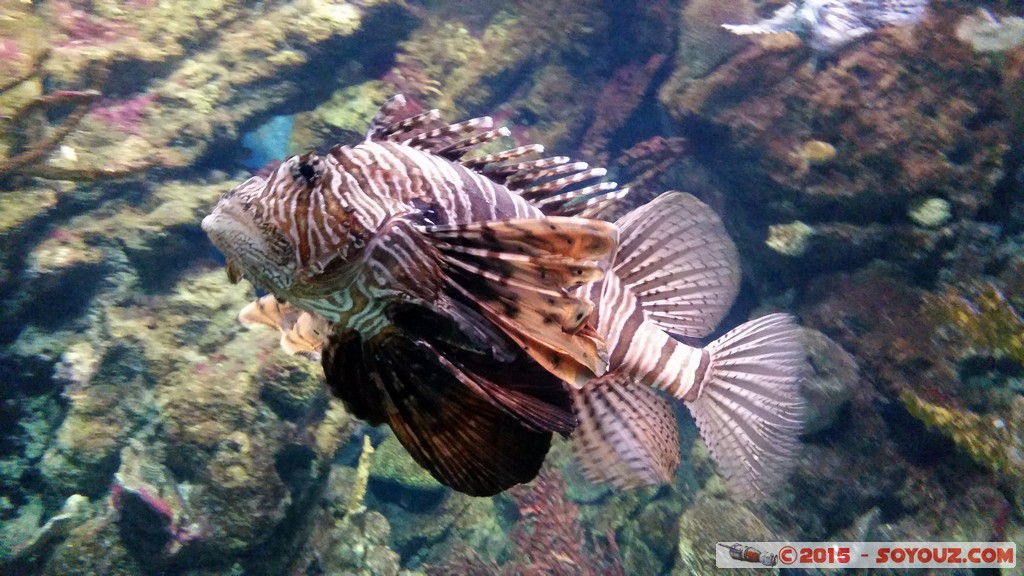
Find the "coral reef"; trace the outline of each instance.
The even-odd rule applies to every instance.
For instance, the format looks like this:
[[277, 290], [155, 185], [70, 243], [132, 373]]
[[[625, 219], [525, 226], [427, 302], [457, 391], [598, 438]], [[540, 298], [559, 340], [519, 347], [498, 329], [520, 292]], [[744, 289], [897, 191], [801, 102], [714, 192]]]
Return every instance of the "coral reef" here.
[[925, 305], [926, 311], [938, 321], [951, 325], [963, 339], [963, 355], [1004, 357], [1024, 368], [1024, 318], [1018, 310], [1003, 294], [995, 284], [985, 283], [969, 287], [968, 291], [972, 296], [965, 296], [958, 289], [948, 288], [945, 293], [929, 298]]
[[[698, 82], [691, 82], [678, 67], [659, 91], [659, 100], [682, 127], [704, 137], [706, 151], [695, 151], [725, 187], [736, 192], [729, 205], [737, 234], [743, 243], [765, 236], [766, 225], [800, 220], [817, 229], [822, 224], [841, 224], [849, 238], [842, 247], [857, 250], [859, 241], [885, 234], [884, 244], [899, 247], [889, 251], [871, 250], [855, 260], [858, 266], [876, 257], [914, 266], [933, 261], [958, 231], [899, 224], [889, 221], [930, 198], [948, 201], [951, 223], [971, 218], [997, 201], [996, 191], [1009, 141], [998, 66], [962, 44], [949, 41], [958, 15], [954, 7], [936, 5], [936, 16], [924, 19], [914, 30], [886, 28], [816, 65], [799, 45], [785, 35], [758, 37], [758, 43], [745, 47]], [[818, 271], [850, 266], [850, 259], [823, 259], [804, 263]], [[785, 269], [769, 252], [756, 255]], [[884, 223], [884, 230], [870, 227], [874, 223]], [[747, 215], [749, 205], [758, 208]]]
[[[35, 73], [44, 74], [58, 87], [89, 85], [100, 91], [74, 93], [60, 90], [40, 97], [61, 102], [78, 94], [96, 107], [80, 106], [51, 135], [0, 163], [0, 174], [14, 169], [49, 178], [86, 179], [121, 177], [152, 167], [183, 167], [199, 159], [209, 147], [239, 137], [242, 125], [303, 95], [310, 57], [323, 51], [343, 55], [348, 46], [361, 43], [369, 49], [382, 43], [363, 43], [364, 35], [398, 39], [409, 21], [399, 3], [385, 1], [352, 3], [311, 0], [277, 3], [265, 11], [250, 11], [247, 3], [235, 1], [132, 3], [125, 6], [90, 12], [66, 0], [58, 0], [37, 9], [19, 8], [27, 21], [50, 23], [65, 40], [55, 42], [45, 59], [34, 64]], [[64, 154], [47, 159], [48, 152], [60, 141]], [[115, 72], [92, 80], [96, 68]], [[17, 37], [4, 42], [22, 44]], [[97, 101], [101, 92], [108, 97]]]
[[[0, 369], [11, 383], [0, 390], [0, 572], [58, 574], [342, 574], [689, 573], [713, 572], [713, 543], [722, 539], [1020, 540], [1024, 493], [1021, 453], [1024, 275], [1019, 141], [1024, 133], [1024, 48], [1012, 48], [1022, 8], [1012, 3], [936, 1], [916, 30], [882, 29], [830, 55], [815, 54], [793, 33], [742, 39], [721, 28], [722, 22], [753, 22], [785, 2], [719, 1], [559, 2], [237, 1], [0, 0]], [[484, 113], [511, 127], [515, 143], [543, 142], [550, 151], [608, 165], [613, 178], [634, 187], [633, 206], [668, 188], [692, 191], [721, 213], [743, 256], [745, 280], [735, 317], [756, 309], [787, 309], [801, 316], [813, 371], [802, 388], [809, 407], [797, 470], [757, 512], [730, 501], [692, 422], [681, 417], [682, 463], [672, 484], [630, 492], [585, 482], [566, 442], [555, 442], [540, 480], [494, 499], [469, 498], [444, 489], [418, 467], [390, 434], [361, 427], [323, 391], [318, 364], [282, 354], [275, 333], [238, 325], [237, 310], [255, 296], [247, 284], [231, 285], [197, 224], [224, 190], [242, 180], [243, 137], [278, 115], [293, 116], [288, 153], [361, 139], [379, 103], [397, 89], [453, 120]], [[130, 181], [65, 182], [49, 178], [92, 180], [142, 175]], [[971, 15], [983, 4], [993, 18]]]
[[1024, 399], [1016, 397], [1009, 413], [1013, 416], [1004, 419], [996, 416], [984, 417], [967, 411], [928, 402], [908, 390], [901, 393], [901, 399], [909, 412], [928, 426], [951, 438], [956, 445], [985, 467], [1019, 483], [1024, 480], [1024, 429], [1021, 417], [1024, 413]]
[[375, 458], [375, 464], [371, 471], [370, 480], [392, 485], [399, 490], [416, 493], [425, 492], [418, 497], [431, 499], [430, 494], [445, 490], [443, 486], [413, 460], [394, 436], [389, 434], [377, 448], [377, 454]]
[[[718, 498], [708, 492], [698, 497], [694, 503], [679, 519], [679, 533], [678, 558], [673, 574], [716, 574], [715, 552], [717, 543], [725, 541], [754, 542], [772, 541], [777, 539], [772, 531], [751, 511], [742, 505], [731, 501]], [[765, 573], [778, 573], [778, 569], [772, 569]]]
[[511, 558], [500, 566], [492, 560], [481, 557], [471, 549], [463, 548], [446, 565], [431, 567], [426, 573], [431, 576], [462, 574], [488, 575], [538, 573], [557, 575], [617, 575], [625, 574], [620, 553], [613, 534], [588, 538], [578, 519], [579, 507], [565, 496], [565, 482], [555, 470], [545, 470], [529, 487], [516, 487], [514, 496], [519, 518], [509, 534], [514, 546]]
[[806, 436], [817, 434], [834, 426], [839, 422], [842, 411], [848, 408], [853, 398], [856, 387], [860, 384], [861, 376], [855, 359], [841, 347], [822, 333], [811, 329], [805, 329], [803, 334], [814, 374], [803, 381], [801, 391], [806, 404], [803, 433]]

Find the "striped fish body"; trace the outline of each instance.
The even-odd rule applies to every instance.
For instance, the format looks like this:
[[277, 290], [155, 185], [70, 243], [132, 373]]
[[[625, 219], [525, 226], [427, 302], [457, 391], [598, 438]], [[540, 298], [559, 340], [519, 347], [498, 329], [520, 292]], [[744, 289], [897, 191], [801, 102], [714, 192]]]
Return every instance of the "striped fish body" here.
[[[427, 256], [417, 226], [543, 217], [539, 210], [503, 187], [458, 164], [400, 143], [366, 141], [355, 146], [336, 146], [323, 156], [309, 154], [288, 158], [266, 179], [254, 177], [225, 196], [207, 219], [207, 227], [215, 244], [257, 284], [299, 307], [372, 337], [380, 329], [380, 305], [393, 298], [434, 299], [442, 273]], [[239, 206], [251, 207], [251, 217], [279, 249], [281, 266], [266, 261], [263, 250], [252, 256], [243, 251], [250, 244], [233, 242], [230, 228], [220, 229], [214, 224], [222, 214], [239, 210]]]
[[793, 32], [808, 40], [812, 49], [819, 53], [831, 53], [874, 30], [888, 25], [903, 26], [916, 24], [922, 19], [928, 0], [804, 0], [789, 3], [777, 10], [771, 17], [753, 24], [723, 24], [723, 27], [739, 35], [751, 35]]
[[[202, 225], [213, 243], [226, 255], [230, 279], [247, 278], [271, 294], [247, 306], [240, 315], [242, 322], [268, 324], [281, 330], [284, 350], [321, 359], [330, 386], [356, 416], [375, 424], [388, 423], [416, 460], [444, 483], [469, 494], [490, 495], [535, 476], [549, 447], [552, 432], [568, 435], [576, 424], [565, 382], [580, 384], [607, 371], [604, 346], [589, 323], [593, 304], [573, 290], [602, 276], [616, 244], [617, 230], [611, 223], [572, 217], [547, 216], [521, 193], [542, 174], [570, 183], [600, 175], [558, 159], [512, 162], [540, 147], [510, 150], [495, 155], [463, 159], [464, 150], [507, 134], [505, 129], [466, 135], [489, 124], [489, 118], [444, 127], [433, 114], [396, 122], [384, 115], [363, 143], [289, 158], [266, 177], [251, 178], [223, 196]], [[593, 188], [599, 197], [606, 185]], [[552, 190], [549, 177], [542, 189]]]
[[354, 415], [375, 424], [388, 423], [415, 460], [442, 482], [472, 495], [490, 495], [536, 476], [554, 433], [572, 434], [573, 448], [589, 478], [627, 488], [668, 482], [680, 460], [675, 411], [658, 389], [687, 404], [728, 484], [741, 496], [763, 495], [785, 472], [795, 450], [800, 415], [798, 382], [806, 363], [797, 325], [788, 316], [776, 314], [748, 322], [702, 348], [685, 345], [672, 335], [695, 339], [709, 335], [731, 306], [739, 287], [739, 257], [720, 220], [707, 206], [688, 194], [667, 193], [612, 224], [591, 219], [627, 193], [612, 183], [587, 184], [605, 172], [561, 157], [522, 162], [520, 157], [542, 148], [528, 146], [470, 158], [465, 153], [508, 132], [490, 129], [489, 118], [444, 127], [434, 112], [399, 121], [388, 110], [393, 101], [383, 107], [363, 144], [288, 159], [267, 178], [252, 178], [224, 196], [202, 226], [227, 257], [229, 278], [245, 277], [273, 293], [244, 307], [239, 319], [280, 329], [283, 349], [321, 360], [329, 386]]

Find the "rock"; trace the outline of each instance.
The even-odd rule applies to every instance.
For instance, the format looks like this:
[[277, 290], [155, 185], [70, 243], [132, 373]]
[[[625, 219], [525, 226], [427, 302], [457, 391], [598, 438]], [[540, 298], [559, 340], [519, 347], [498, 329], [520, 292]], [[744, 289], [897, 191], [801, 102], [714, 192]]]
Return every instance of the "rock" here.
[[134, 430], [133, 420], [147, 410], [142, 400], [147, 378], [145, 364], [137, 342], [125, 339], [109, 347], [99, 357], [91, 345], [80, 343], [67, 351], [57, 372], [66, 379], [64, 396], [70, 400], [71, 407], [42, 459], [41, 470], [53, 495], [62, 498], [74, 493], [80, 493], [92, 497], [100, 496], [108, 489], [113, 473], [117, 469], [120, 450]]
[[376, 449], [370, 475], [371, 483], [378, 483], [377, 488], [388, 489], [378, 484], [388, 484], [392, 490], [408, 491], [407, 498], [416, 502], [416, 507], [420, 509], [428, 502], [439, 503], [438, 496], [448, 490], [417, 463], [416, 463], [393, 434], [389, 433]]
[[100, 574], [112, 576], [136, 576], [143, 573], [142, 566], [128, 550], [122, 541], [114, 513], [110, 511], [105, 515], [89, 520], [71, 531], [67, 538], [56, 550], [45, 566], [43, 572], [44, 576], [91, 576]]
[[835, 425], [837, 418], [853, 397], [855, 387], [859, 385], [861, 376], [855, 359], [841, 347], [821, 332], [811, 329], [804, 329], [804, 337], [813, 373], [802, 381], [801, 392], [807, 404], [804, 420], [803, 434], [812, 435], [826, 430]]
[[[682, 576], [694, 574], [717, 574], [716, 561], [716, 546], [718, 542], [755, 542], [774, 541], [778, 539], [766, 525], [746, 506], [729, 500], [724, 500], [705, 494], [697, 498], [690, 508], [685, 511], [679, 520], [679, 539], [677, 560], [672, 572], [673, 576]], [[778, 569], [772, 569], [767, 573], [778, 574]]]
[[174, 480], [169, 470], [160, 463], [159, 454], [145, 446], [139, 440], [132, 440], [122, 451], [120, 468], [116, 474], [111, 496], [111, 506], [117, 513], [117, 520], [126, 545], [147, 565], [155, 567], [165, 565], [186, 545], [202, 536], [199, 523], [192, 522], [193, 514], [190, 509], [190, 504], [183, 496], [186, 492]]

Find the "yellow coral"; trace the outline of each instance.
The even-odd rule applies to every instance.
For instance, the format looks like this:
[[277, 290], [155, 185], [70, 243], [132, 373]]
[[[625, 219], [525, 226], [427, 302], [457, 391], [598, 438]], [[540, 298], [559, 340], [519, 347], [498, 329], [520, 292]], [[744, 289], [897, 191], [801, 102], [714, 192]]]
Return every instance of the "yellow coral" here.
[[795, 257], [803, 255], [807, 248], [809, 239], [813, 236], [814, 231], [812, 227], [800, 221], [796, 221], [786, 224], [778, 224], [769, 226], [768, 237], [765, 244], [775, 251], [783, 255]]
[[368, 435], [364, 435], [363, 440], [363, 448], [357, 466], [355, 480], [351, 490], [347, 507], [347, 513], [350, 514], [357, 512], [363, 508], [363, 502], [367, 488], [374, 450], [372, 443]]
[[939, 320], [953, 325], [966, 338], [966, 344], [977, 352], [1008, 357], [1019, 363], [1024, 364], [1024, 319], [998, 288], [990, 283], [985, 283], [976, 288], [976, 294], [970, 299], [964, 297], [957, 291], [950, 289], [943, 295], [930, 298], [926, 304], [927, 310]]
[[818, 165], [827, 163], [833, 160], [837, 155], [837, 150], [833, 145], [827, 142], [819, 140], [812, 140], [803, 144], [801, 151], [801, 155], [810, 165]]
[[930, 427], [948, 437], [977, 462], [989, 469], [1017, 478], [1024, 478], [1024, 467], [1012, 451], [1023, 441], [1020, 427], [1013, 421], [1000, 418], [987, 418], [968, 411], [945, 407], [928, 402], [909, 390], [901, 392], [900, 398], [910, 414]]

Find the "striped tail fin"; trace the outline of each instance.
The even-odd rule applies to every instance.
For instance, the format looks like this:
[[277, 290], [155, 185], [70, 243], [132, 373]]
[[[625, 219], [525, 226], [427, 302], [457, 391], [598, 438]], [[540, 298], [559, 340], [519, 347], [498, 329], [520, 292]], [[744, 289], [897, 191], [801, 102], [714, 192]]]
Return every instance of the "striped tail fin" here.
[[693, 401], [687, 404], [719, 470], [731, 490], [743, 499], [753, 499], [766, 494], [789, 472], [794, 463], [804, 406], [799, 391], [799, 383], [808, 366], [801, 330], [791, 315], [771, 314], [746, 323], [727, 333], [709, 345], [710, 362]]
[[738, 496], [749, 499], [766, 493], [789, 470], [797, 445], [802, 408], [798, 385], [807, 363], [799, 328], [789, 315], [775, 314], [741, 325], [701, 350], [674, 339], [669, 333], [699, 338], [710, 333], [729, 309], [739, 289], [739, 257], [721, 221], [708, 206], [688, 194], [670, 192], [619, 219], [620, 241], [613, 270], [591, 294], [598, 312], [598, 331], [606, 340], [611, 364], [607, 374], [571, 392], [579, 423], [573, 437], [573, 447], [587, 477], [625, 489], [668, 482], [679, 459], [675, 417], [669, 403], [652, 389], [659, 389], [687, 404], [724, 478]]

